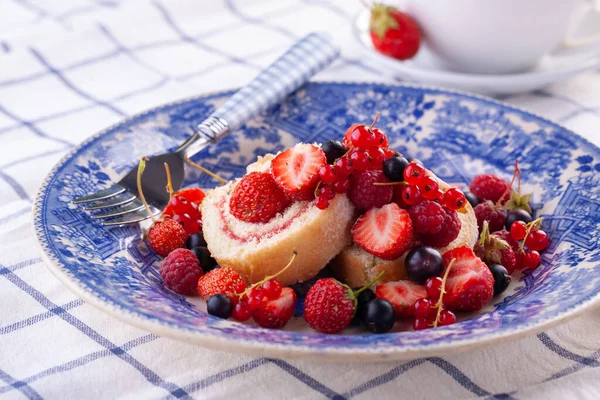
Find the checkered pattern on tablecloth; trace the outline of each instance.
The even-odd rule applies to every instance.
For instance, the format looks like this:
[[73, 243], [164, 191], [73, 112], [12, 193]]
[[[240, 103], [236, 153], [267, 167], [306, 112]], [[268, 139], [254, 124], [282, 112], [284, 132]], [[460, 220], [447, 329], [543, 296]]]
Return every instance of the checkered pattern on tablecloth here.
[[[39, 398], [339, 398], [466, 398], [473, 397], [531, 399], [600, 398], [600, 318], [593, 312], [550, 331], [519, 341], [453, 356], [392, 363], [330, 365], [299, 361], [288, 361], [217, 352], [176, 342], [137, 330], [114, 319], [77, 299], [49, 274], [35, 249], [30, 226], [31, 201], [46, 172], [72, 147], [94, 133], [124, 117], [156, 105], [188, 96], [243, 85], [307, 31], [330, 31], [343, 47], [343, 57], [315, 79], [390, 81], [394, 78], [361, 56], [351, 38], [351, 19], [360, 6], [359, 1], [335, 0], [208, 1], [76, 0], [0, 0], [0, 399]], [[504, 99], [563, 123], [600, 145], [600, 73], [591, 72], [542, 91]]]

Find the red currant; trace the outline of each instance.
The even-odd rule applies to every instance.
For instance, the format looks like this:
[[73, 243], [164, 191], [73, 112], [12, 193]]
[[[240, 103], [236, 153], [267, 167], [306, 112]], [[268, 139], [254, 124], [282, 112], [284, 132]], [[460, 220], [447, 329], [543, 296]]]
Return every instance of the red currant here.
[[378, 144], [379, 147], [385, 150], [389, 147], [389, 142], [387, 136], [381, 129], [377, 128], [373, 128], [372, 130], [376, 137]]
[[353, 168], [351, 160], [347, 157], [342, 157], [335, 162], [335, 171], [339, 178], [340, 177], [347, 177], [353, 172]]
[[179, 214], [180, 213], [182, 214], [187, 212], [189, 207], [189, 203], [187, 201], [183, 196], [176, 195], [171, 198], [170, 202], [172, 209], [175, 214]]
[[525, 268], [534, 269], [538, 267], [540, 263], [540, 255], [538, 251], [532, 250], [524, 254], [523, 259], [523, 265]]
[[424, 298], [417, 300], [414, 304], [414, 308], [415, 316], [418, 318], [427, 318], [431, 313], [432, 309], [432, 305], [430, 300], [425, 298]]
[[436, 179], [430, 176], [422, 178], [418, 185], [422, 198], [430, 200], [437, 198], [438, 194], [438, 183]]
[[320, 196], [322, 195], [316, 197], [316, 205], [318, 209], [324, 210], [328, 207], [329, 203], [329, 200], [324, 196]]
[[319, 169], [319, 175], [322, 180], [327, 183], [333, 183], [337, 178], [337, 176], [332, 167], [333, 166], [327, 165], [325, 165]]
[[438, 300], [440, 296], [441, 292], [442, 282], [442, 278], [438, 277], [429, 277], [425, 283], [425, 287], [428, 297], [431, 299]]
[[523, 240], [524, 239], [526, 235], [527, 225], [524, 221], [520, 221], [518, 220], [514, 222], [513, 223], [510, 228], [510, 234], [513, 239], [517, 241]]
[[171, 218], [182, 225], [185, 231], [189, 235], [191, 235], [199, 232], [201, 226], [200, 221], [191, 217], [187, 214], [176, 214]]
[[319, 188], [319, 192], [318, 196], [320, 197], [322, 196], [326, 198], [328, 200], [330, 200], [334, 198], [336, 193], [332, 186], [328, 185], [324, 185]]
[[234, 319], [241, 322], [246, 321], [251, 318], [252, 312], [248, 307], [247, 303], [245, 302], [237, 302], [239, 303], [235, 304], [234, 309], [232, 315]]
[[421, 199], [421, 195], [420, 191], [418, 187], [413, 185], [403, 186], [401, 193], [402, 199], [406, 204], [411, 205], [417, 204]]
[[428, 329], [432, 327], [434, 321], [430, 318], [415, 318], [414, 322], [413, 323], [413, 328], [415, 331], [420, 330]]
[[357, 149], [350, 154], [350, 158], [352, 165], [355, 170], [361, 171], [365, 170], [369, 168], [369, 156], [367, 152], [363, 150]]
[[543, 251], [548, 245], [549, 240], [547, 234], [542, 230], [534, 230], [532, 229], [526, 239], [525, 243], [530, 250]]
[[346, 177], [343, 178], [338, 180], [331, 185], [336, 193], [346, 193], [350, 185], [350, 180]]
[[463, 208], [467, 202], [466, 198], [464, 194], [461, 189], [455, 188], [450, 188], [445, 192], [444, 197], [444, 202], [446, 207], [451, 210], [458, 210]]
[[447, 310], [442, 310], [440, 314], [440, 319], [438, 323], [439, 326], [445, 326], [453, 324], [456, 322], [456, 318], [455, 314], [451, 311]]
[[366, 150], [368, 156], [368, 169], [381, 169], [383, 165], [383, 161], [385, 160], [385, 154], [384, 150], [379, 147], [372, 147]]
[[258, 309], [262, 303], [263, 295], [262, 291], [261, 290], [261, 294], [252, 296], [250, 294], [246, 302], [248, 309], [252, 312]]
[[425, 176], [425, 168], [419, 164], [413, 161], [405, 168], [404, 173], [404, 177], [406, 182], [412, 185], [418, 185]]
[[351, 136], [351, 141], [354, 146], [360, 148], [368, 148], [373, 147], [378, 145], [378, 139], [374, 132], [367, 126], [363, 125], [359, 125], [352, 131]]
[[262, 285], [263, 292], [266, 297], [271, 300], [275, 300], [276, 299], [280, 296], [282, 289], [282, 287], [279, 281], [275, 279], [270, 279]]

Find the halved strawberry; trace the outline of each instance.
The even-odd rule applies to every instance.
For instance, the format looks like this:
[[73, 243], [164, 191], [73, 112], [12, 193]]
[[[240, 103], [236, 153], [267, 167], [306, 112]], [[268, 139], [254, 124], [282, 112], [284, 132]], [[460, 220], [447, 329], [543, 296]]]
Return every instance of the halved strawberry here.
[[271, 172], [275, 180], [281, 189], [293, 200], [312, 200], [314, 197], [314, 191], [320, 178], [319, 173], [319, 169], [327, 163], [326, 157], [322, 149], [315, 145], [300, 143], [276, 156], [272, 161], [271, 166]]
[[257, 310], [253, 314], [254, 321], [261, 327], [274, 329], [281, 328], [286, 325], [293, 315], [297, 297], [293, 289], [287, 287], [283, 287], [280, 296], [274, 300], [268, 300], [265, 298]]
[[413, 238], [413, 226], [408, 212], [402, 209], [395, 203], [389, 203], [380, 208], [372, 208], [359, 218], [355, 223], [352, 229], [352, 235], [353, 241], [366, 251], [376, 256], [386, 260], [391, 260], [399, 257], [408, 250]]
[[414, 316], [414, 304], [417, 300], [428, 297], [425, 287], [412, 282], [411, 281], [403, 280], [404, 281], [388, 282], [377, 286], [375, 290], [376, 292], [376, 297], [385, 299], [393, 305], [397, 317], [407, 317]]
[[449, 272], [445, 287], [446, 291], [443, 298], [443, 302], [446, 307], [451, 310], [476, 311], [482, 308], [492, 299], [493, 295], [494, 278], [488, 267], [480, 258], [476, 256], [472, 249], [462, 246], [444, 253], [443, 257], [445, 265], [449, 265], [450, 261], [455, 258], [456, 260]]

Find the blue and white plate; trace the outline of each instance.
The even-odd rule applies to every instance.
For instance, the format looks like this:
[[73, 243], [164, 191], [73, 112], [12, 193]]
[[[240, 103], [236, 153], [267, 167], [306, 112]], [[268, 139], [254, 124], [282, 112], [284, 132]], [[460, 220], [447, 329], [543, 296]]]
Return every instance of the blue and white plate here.
[[[60, 161], [44, 182], [35, 201], [34, 229], [45, 260], [52, 272], [77, 295], [121, 320], [159, 334], [205, 346], [278, 357], [301, 357], [326, 360], [371, 361], [439, 355], [514, 339], [546, 329], [586, 311], [600, 302], [600, 150], [565, 128], [530, 113], [490, 99], [430, 88], [361, 83], [313, 83], [302, 89], [284, 103], [225, 138], [214, 147], [197, 156], [204, 165], [227, 179], [242, 175], [247, 164], [263, 153], [276, 152], [297, 142], [319, 142], [338, 137], [354, 122], [370, 122], [378, 110], [382, 113], [378, 125], [388, 134], [392, 147], [421, 160], [446, 182], [466, 185], [476, 173], [491, 172], [510, 178], [515, 159], [519, 159], [526, 192], [534, 192], [533, 200], [537, 216], [544, 216], [544, 228], [552, 239], [539, 268], [516, 277], [507, 292], [482, 311], [448, 327], [416, 332], [399, 330], [382, 336], [350, 330], [344, 334], [326, 335], [309, 330], [301, 317], [294, 320], [283, 330], [270, 330], [247, 324], [217, 319], [204, 313], [202, 301], [179, 296], [164, 287], [158, 274], [158, 258], [142, 242], [140, 226], [105, 229], [69, 201], [107, 186], [136, 164], [136, 159], [176, 147], [198, 123], [229, 96], [231, 92], [213, 94], [158, 107], [116, 125], [92, 137]], [[208, 188], [216, 186], [210, 177], [190, 171], [188, 183]]]

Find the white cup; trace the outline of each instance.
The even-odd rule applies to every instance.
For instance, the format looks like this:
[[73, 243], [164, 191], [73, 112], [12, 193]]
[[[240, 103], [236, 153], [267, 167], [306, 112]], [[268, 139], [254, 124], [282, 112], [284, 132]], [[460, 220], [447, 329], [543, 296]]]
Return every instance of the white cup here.
[[[399, 6], [416, 20], [423, 34], [423, 39], [438, 65], [451, 70], [463, 72], [491, 74], [509, 73], [523, 70], [533, 65], [543, 56], [558, 48], [564, 42], [567, 35], [579, 21], [584, 13], [591, 11], [594, 7], [590, 0], [401, 0]], [[600, 46], [595, 38], [578, 45], [582, 51], [592, 52], [596, 51], [600, 53]], [[587, 7], [587, 11], [581, 12], [582, 7]]]

